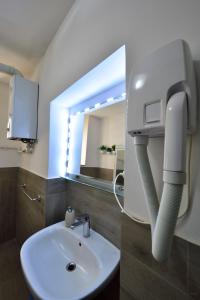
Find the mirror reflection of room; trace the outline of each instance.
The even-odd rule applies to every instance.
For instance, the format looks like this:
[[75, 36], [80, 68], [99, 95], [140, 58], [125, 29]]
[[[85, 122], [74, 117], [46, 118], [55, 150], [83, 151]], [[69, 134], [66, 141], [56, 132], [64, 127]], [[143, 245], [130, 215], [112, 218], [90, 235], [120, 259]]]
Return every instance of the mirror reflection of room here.
[[124, 161], [123, 157], [125, 140], [125, 116], [126, 100], [118, 103], [107, 106], [96, 110], [89, 113], [85, 113], [84, 118], [83, 133], [82, 138], [81, 159], [80, 174], [88, 176], [105, 180], [112, 181], [115, 176], [117, 167], [117, 174], [119, 171], [123, 171], [124, 167], [123, 165]]

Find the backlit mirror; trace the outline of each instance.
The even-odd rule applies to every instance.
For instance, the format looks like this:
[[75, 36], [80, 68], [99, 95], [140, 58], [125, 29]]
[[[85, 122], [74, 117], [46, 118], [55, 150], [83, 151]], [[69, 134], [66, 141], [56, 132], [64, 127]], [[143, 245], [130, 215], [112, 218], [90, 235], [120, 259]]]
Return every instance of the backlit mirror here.
[[[124, 170], [125, 123], [126, 98], [125, 57], [125, 46], [122, 46], [103, 61], [91, 70], [51, 102], [50, 111], [50, 161], [49, 172], [52, 177], [60, 176], [69, 179], [77, 181], [109, 191], [113, 192], [113, 182], [117, 174]], [[123, 183], [121, 176], [118, 182], [117, 189], [122, 195]]]

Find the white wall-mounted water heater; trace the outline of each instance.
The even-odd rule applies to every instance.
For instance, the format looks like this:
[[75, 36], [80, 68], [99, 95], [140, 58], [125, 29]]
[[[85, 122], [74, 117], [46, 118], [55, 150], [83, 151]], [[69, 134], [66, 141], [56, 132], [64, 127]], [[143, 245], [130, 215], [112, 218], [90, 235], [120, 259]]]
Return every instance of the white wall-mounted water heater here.
[[[183, 186], [186, 181], [186, 138], [187, 134], [193, 134], [196, 128], [196, 119], [197, 106], [195, 76], [190, 50], [186, 42], [182, 40], [177, 40], [159, 49], [135, 67], [131, 76], [128, 92], [128, 133], [133, 136], [135, 149], [142, 186], [144, 191], [144, 195], [151, 225], [152, 239], [152, 252], [157, 261], [164, 261], [168, 259], [170, 253], [172, 241], [175, 229], [182, 196]], [[165, 135], [164, 150], [163, 179], [164, 185], [160, 205], [159, 204], [147, 151], [148, 137], [155, 137]]]
[[29, 80], [28, 80], [17, 74], [11, 77], [9, 90], [10, 94], [9, 107], [8, 121], [7, 132], [7, 138], [12, 140], [17, 139], [15, 140], [20, 140], [26, 142], [34, 142], [37, 138], [38, 99], [38, 84]]

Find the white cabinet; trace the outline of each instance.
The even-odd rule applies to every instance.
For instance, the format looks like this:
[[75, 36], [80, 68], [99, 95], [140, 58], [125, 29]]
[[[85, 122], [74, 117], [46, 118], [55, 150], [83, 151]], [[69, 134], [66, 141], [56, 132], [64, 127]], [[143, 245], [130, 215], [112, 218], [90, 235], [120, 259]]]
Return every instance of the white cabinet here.
[[16, 75], [11, 78], [10, 85], [10, 90], [9, 111], [8, 115], [7, 138], [10, 139], [15, 139], [24, 141], [37, 140], [38, 104], [38, 84], [29, 80], [25, 79], [19, 75]]

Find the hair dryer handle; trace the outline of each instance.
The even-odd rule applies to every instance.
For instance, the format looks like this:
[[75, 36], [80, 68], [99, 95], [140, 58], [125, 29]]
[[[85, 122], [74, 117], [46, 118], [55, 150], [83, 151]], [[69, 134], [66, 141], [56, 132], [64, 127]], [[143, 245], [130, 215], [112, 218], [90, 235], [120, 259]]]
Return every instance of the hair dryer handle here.
[[164, 172], [178, 172], [185, 173], [186, 161], [186, 146], [187, 124], [188, 120], [187, 119], [187, 97], [185, 92], [180, 92], [173, 95], [169, 100], [167, 106], [166, 114], [165, 133], [164, 157]]

